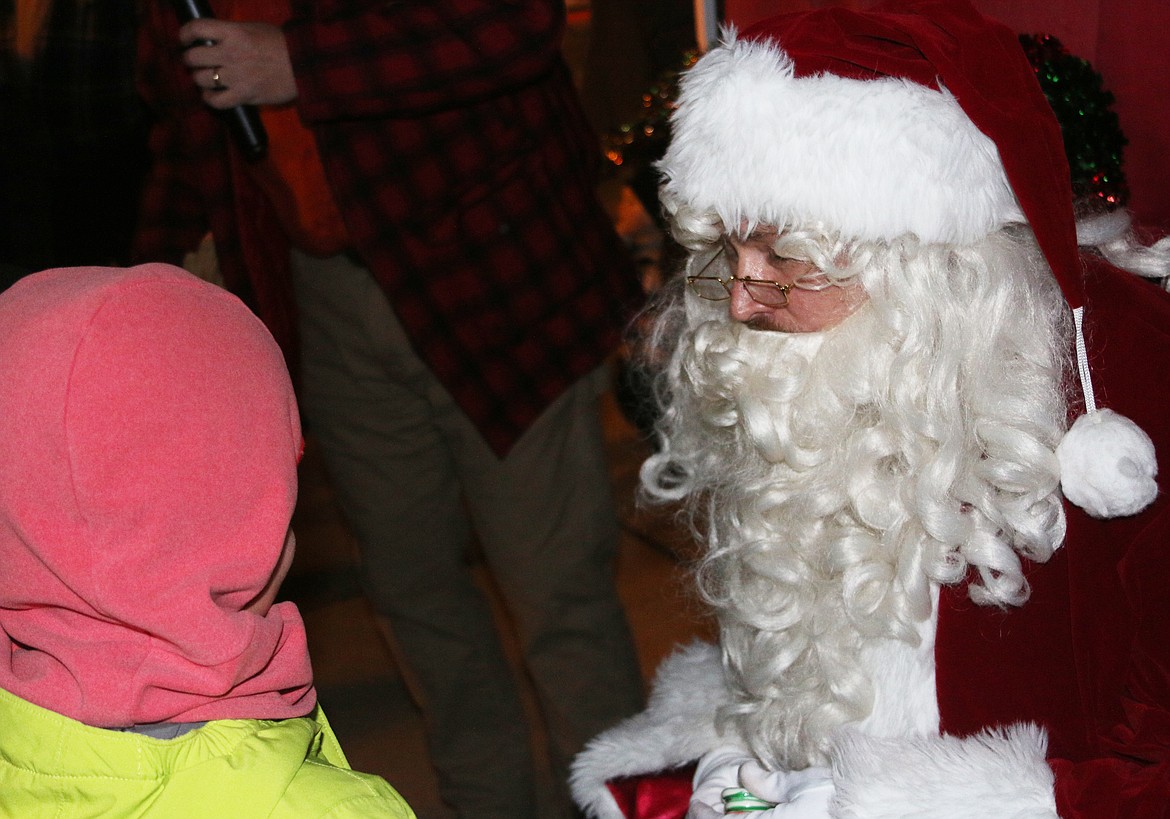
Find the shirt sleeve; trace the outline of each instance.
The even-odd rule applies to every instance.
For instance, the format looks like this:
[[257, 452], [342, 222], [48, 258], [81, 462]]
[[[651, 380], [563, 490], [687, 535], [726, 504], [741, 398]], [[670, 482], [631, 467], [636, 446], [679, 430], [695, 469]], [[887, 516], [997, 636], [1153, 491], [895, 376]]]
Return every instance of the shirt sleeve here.
[[184, 253], [197, 247], [208, 228], [207, 210], [199, 182], [203, 178], [207, 157], [220, 148], [218, 124], [200, 102], [181, 60], [177, 29], [172, 18], [162, 12], [162, 4], [148, 3], [139, 30], [136, 82], [139, 93], [153, 115], [149, 141], [153, 164], [144, 185], [132, 255], [136, 261], [163, 261], [178, 264]]

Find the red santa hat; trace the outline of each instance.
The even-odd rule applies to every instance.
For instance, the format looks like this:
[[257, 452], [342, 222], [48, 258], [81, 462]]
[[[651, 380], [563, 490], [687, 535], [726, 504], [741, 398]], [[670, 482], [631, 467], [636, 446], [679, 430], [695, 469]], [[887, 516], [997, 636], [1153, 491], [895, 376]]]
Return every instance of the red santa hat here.
[[1096, 407], [1081, 330], [1085, 300], [1069, 170], [1058, 123], [1012, 30], [983, 17], [963, 0], [920, 0], [880, 5], [869, 11], [829, 8], [767, 19], [737, 36], [733, 30], [684, 77], [672, 126], [672, 141], [661, 163], [663, 201], [716, 212], [725, 224], [757, 223], [778, 225], [821, 222], [854, 239], [881, 241], [912, 233], [925, 243], [971, 243], [1011, 223], [1028, 223], [1075, 316], [1080, 374], [1086, 408], [1058, 448], [1065, 497], [1099, 518], [1127, 515], [1144, 509], [1156, 496], [1154, 452], [1148, 436], [1127, 418]]

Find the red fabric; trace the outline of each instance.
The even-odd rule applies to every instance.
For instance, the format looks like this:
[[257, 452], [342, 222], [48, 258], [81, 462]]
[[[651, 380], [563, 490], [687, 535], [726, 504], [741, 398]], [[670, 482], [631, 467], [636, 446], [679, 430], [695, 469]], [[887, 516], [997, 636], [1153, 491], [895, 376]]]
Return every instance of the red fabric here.
[[292, 107], [266, 108], [260, 109], [260, 116], [269, 139], [269, 149], [263, 159], [246, 163], [242, 168], [250, 174], [277, 212], [282, 230], [294, 246], [310, 255], [321, 257], [331, 256], [343, 252], [351, 244], [342, 216], [332, 196], [312, 134], [306, 130]]
[[684, 819], [688, 809], [691, 795], [694, 766], [685, 767], [643, 776], [626, 777], [606, 783], [618, 806], [628, 819]]
[[[355, 249], [381, 282], [416, 349], [498, 453], [504, 453], [553, 399], [612, 352], [641, 293], [635, 269], [594, 194], [600, 152], [577, 102], [559, 47], [565, 9], [559, 0], [500, 3], [489, 0], [438, 0], [426, 3], [345, 2], [293, 2], [293, 17], [285, 29], [299, 91], [297, 111], [316, 136], [328, 179]], [[255, 213], [238, 210], [233, 186], [247, 185], [224, 167], [224, 138], [179, 62], [175, 22], [164, 4], [148, 4], [140, 47], [141, 84], [148, 101], [162, 116], [152, 141], [158, 163], [147, 194], [138, 257], [174, 259], [195, 245], [209, 223], [227, 276], [234, 287], [254, 289], [256, 307], [284, 344], [292, 346], [292, 313], [283, 235], [254, 229]]]
[[955, 97], [969, 119], [997, 145], [1008, 180], [1071, 307], [1083, 304], [1070, 175], [1059, 126], [1013, 31], [984, 17], [964, 0], [899, 0], [862, 12], [837, 7], [771, 18], [746, 29], [743, 38], [775, 41], [792, 58], [798, 76], [826, 73], [863, 80], [881, 76], [900, 77], [932, 88], [943, 84]]
[[1003, 612], [972, 605], [959, 587], [943, 590], [936, 652], [939, 701], [944, 732], [965, 735], [989, 726], [1031, 720], [1047, 728], [1062, 818], [1170, 816], [1170, 581], [1170, 499], [1167, 495], [1170, 425], [1166, 421], [1170, 390], [1165, 374], [1170, 357], [1170, 296], [1146, 282], [1097, 262], [1086, 279], [1092, 334], [1088, 340], [1095, 385], [1104, 403], [1132, 419], [1151, 435], [1161, 462], [1161, 495], [1151, 508], [1133, 517], [1102, 521], [1068, 505], [1069, 532], [1064, 546], [1049, 563], [1030, 567], [1032, 597], [1024, 607]]
[[233, 296], [168, 265], [150, 265], [126, 270], [82, 268], [47, 271], [24, 278], [0, 296], [0, 572], [0, 689], [87, 724], [104, 727], [228, 718], [285, 718], [305, 715], [316, 703], [303, 624], [293, 603], [281, 603], [264, 612], [246, 610], [277, 571], [296, 497], [296, 470], [302, 443], [296, 404], [281, 352], [261, 323]]
[[1123, 4], [1094, 0], [1091, 18], [1056, 13], [1065, 26], [1085, 28], [1083, 37], [1096, 45], [1095, 51], [1078, 55], [1089, 58], [1103, 77], [1104, 85], [1116, 98], [1115, 110], [1128, 143], [1124, 151], [1124, 168], [1132, 196], [1129, 205], [1138, 224], [1149, 226], [1158, 237], [1170, 234], [1170, 185], [1166, 184], [1166, 157], [1170, 149], [1170, 105], [1166, 105], [1166, 86], [1151, 79], [1170, 76], [1170, 50], [1165, 48], [1165, 33], [1170, 30], [1170, 5], [1160, 0], [1132, 0]]

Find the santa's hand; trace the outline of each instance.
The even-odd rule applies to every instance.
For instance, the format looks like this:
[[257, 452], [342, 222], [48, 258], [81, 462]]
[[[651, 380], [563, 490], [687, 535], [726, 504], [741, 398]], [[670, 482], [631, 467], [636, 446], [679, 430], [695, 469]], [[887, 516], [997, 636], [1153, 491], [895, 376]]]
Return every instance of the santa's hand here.
[[739, 772], [744, 763], [754, 759], [750, 752], [736, 746], [722, 746], [707, 753], [699, 760], [693, 780], [693, 791], [686, 819], [709, 819], [724, 815], [722, 793], [725, 789], [739, 785]]
[[776, 804], [774, 808], [752, 814], [757, 819], [827, 819], [829, 815], [829, 805], [835, 792], [830, 769], [826, 767], [814, 767], [792, 772], [766, 770], [754, 759], [742, 765], [739, 772], [739, 783], [755, 797]]

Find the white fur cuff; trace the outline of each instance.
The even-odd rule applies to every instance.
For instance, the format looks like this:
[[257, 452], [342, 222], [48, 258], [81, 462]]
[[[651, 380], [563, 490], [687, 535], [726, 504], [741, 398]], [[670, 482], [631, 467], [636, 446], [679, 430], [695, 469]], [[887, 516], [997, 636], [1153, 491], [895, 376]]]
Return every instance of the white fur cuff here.
[[665, 771], [696, 760], [722, 741], [715, 729], [714, 718], [718, 709], [729, 700], [718, 649], [710, 644], [695, 643], [678, 651], [662, 663], [657, 673], [646, 710], [595, 737], [573, 761], [569, 784], [575, 801], [590, 816], [599, 819], [622, 819], [622, 815], [606, 787], [606, 781], [617, 777]]
[[879, 739], [852, 732], [842, 733], [834, 749], [832, 762], [836, 793], [830, 813], [837, 819], [900, 819], [911, 816], [947, 817], [951, 819], [1057, 819], [1054, 791], [1054, 776], [1046, 761], [1047, 738], [1044, 732], [1034, 725], [1020, 724], [1001, 730], [991, 730], [966, 738], [947, 736], [924, 736], [913, 738]]

